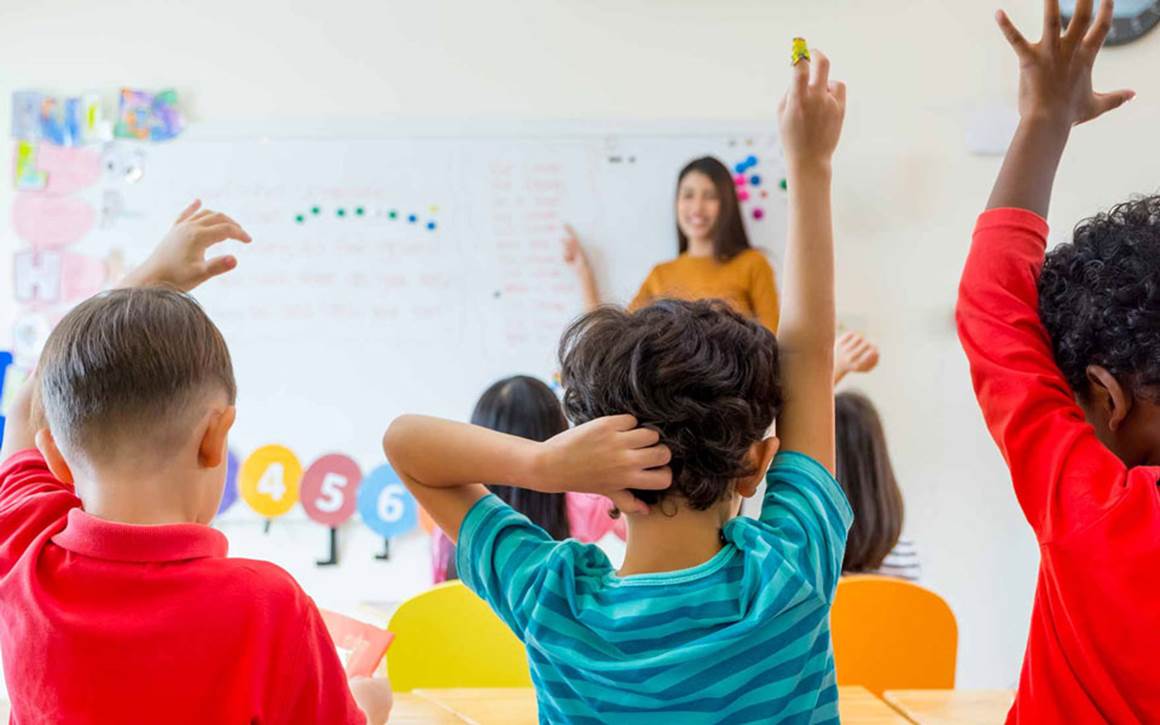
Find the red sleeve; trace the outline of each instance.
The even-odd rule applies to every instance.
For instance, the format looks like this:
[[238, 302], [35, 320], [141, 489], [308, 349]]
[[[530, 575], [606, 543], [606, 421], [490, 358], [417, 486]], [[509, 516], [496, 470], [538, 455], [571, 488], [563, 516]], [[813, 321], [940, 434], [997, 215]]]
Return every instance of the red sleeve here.
[[300, 591], [298, 598], [298, 612], [287, 622], [274, 665], [277, 675], [266, 691], [268, 698], [266, 711], [274, 715], [268, 720], [273, 723], [291, 723], [302, 722], [365, 725], [366, 716], [354, 701], [335, 645], [315, 604], [305, 593]]
[[50, 527], [64, 520], [69, 510], [81, 505], [71, 486], [61, 482], [52, 475], [38, 450], [28, 449], [14, 454], [0, 465], [0, 577], [26, 551], [34, 539]]
[[[1040, 216], [1022, 209], [998, 209], [985, 212], [979, 218], [960, 285], [956, 316], [959, 336], [969, 362], [973, 386], [986, 423], [1010, 469], [1017, 498], [1040, 543], [1048, 543], [1097, 520], [1121, 499], [1130, 480], [1125, 465], [1099, 442], [1053, 358], [1049, 337], [1038, 316], [1037, 278], [1043, 264], [1048, 226]], [[1133, 477], [1154, 480], [1155, 475]]]

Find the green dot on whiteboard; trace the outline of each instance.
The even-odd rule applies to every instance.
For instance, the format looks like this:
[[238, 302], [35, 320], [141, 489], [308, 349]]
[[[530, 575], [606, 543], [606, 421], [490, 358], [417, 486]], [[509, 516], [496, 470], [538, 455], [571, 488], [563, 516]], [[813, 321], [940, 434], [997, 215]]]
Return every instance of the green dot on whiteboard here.
[[341, 208], [337, 209], [336, 213], [338, 217], [345, 217], [346, 215], [346, 211], [344, 208]]
[[321, 212], [321, 208], [318, 206], [313, 206], [311, 209], [311, 214], [315, 215], [319, 215]]
[[360, 206], [355, 208], [355, 214], [358, 216], [362, 216], [366, 213], [364, 207]]
[[305, 215], [301, 214], [297, 214], [295, 218], [295, 221], [300, 224], [304, 223], [305, 219]]
[[391, 210], [388, 215], [390, 219], [394, 220], [398, 218], [398, 212], [395, 210]]

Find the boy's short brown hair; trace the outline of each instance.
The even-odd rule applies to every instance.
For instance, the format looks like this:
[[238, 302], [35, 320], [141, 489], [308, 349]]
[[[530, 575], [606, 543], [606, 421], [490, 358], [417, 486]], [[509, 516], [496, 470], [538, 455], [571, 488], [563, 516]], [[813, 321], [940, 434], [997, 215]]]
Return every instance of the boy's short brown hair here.
[[229, 351], [219, 330], [192, 297], [172, 289], [157, 288], [116, 289], [98, 295], [78, 305], [61, 320], [48, 339], [40, 359], [39, 371], [41, 399], [47, 423], [62, 451], [94, 461], [115, 453], [120, 443], [134, 441], [154, 448], [179, 445], [200, 412], [195, 405], [214, 387], [225, 393], [231, 406], [237, 394]]
[[605, 306], [577, 320], [564, 335], [560, 347], [561, 375], [566, 413], [577, 425], [602, 416], [632, 414], [642, 425], [656, 428], [672, 453], [673, 486], [663, 491], [633, 491], [644, 502], [654, 504], [671, 494], [682, 496], [693, 509], [706, 510], [730, 493], [735, 480], [755, 474], [748, 454], [752, 445], [764, 439], [782, 404], [776, 337], [758, 322], [741, 316], [722, 302], [664, 300], [632, 313]]

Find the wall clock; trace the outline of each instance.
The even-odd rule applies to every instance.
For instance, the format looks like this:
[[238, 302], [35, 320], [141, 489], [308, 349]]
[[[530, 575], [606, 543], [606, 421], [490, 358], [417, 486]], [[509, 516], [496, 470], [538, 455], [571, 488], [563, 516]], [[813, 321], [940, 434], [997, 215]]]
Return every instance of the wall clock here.
[[[1128, 44], [1140, 38], [1160, 24], [1160, 0], [1117, 0], [1114, 7], [1113, 22], [1105, 44], [1111, 46]], [[1074, 12], [1076, 0], [1061, 0], [1060, 5], [1064, 27], [1069, 22]], [[1098, 10], [1099, 0], [1094, 0], [1093, 14]]]

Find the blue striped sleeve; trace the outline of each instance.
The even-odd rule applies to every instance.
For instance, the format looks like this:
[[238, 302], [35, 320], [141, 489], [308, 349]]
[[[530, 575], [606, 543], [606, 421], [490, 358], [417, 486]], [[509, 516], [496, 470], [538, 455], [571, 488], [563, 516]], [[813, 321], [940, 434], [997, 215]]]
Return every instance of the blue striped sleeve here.
[[807, 581], [831, 602], [840, 575], [848, 530], [853, 521], [853, 512], [841, 487], [834, 477], [815, 459], [799, 452], [781, 452], [776, 456], [767, 476], [767, 487], [760, 520], [775, 530], [790, 560], [796, 564]]
[[536, 603], [541, 584], [547, 572], [546, 563], [558, 544], [542, 529], [494, 495], [489, 495], [476, 502], [465, 517], [460, 529], [456, 552], [457, 571], [465, 585], [486, 601], [489, 605], [522, 641]]

